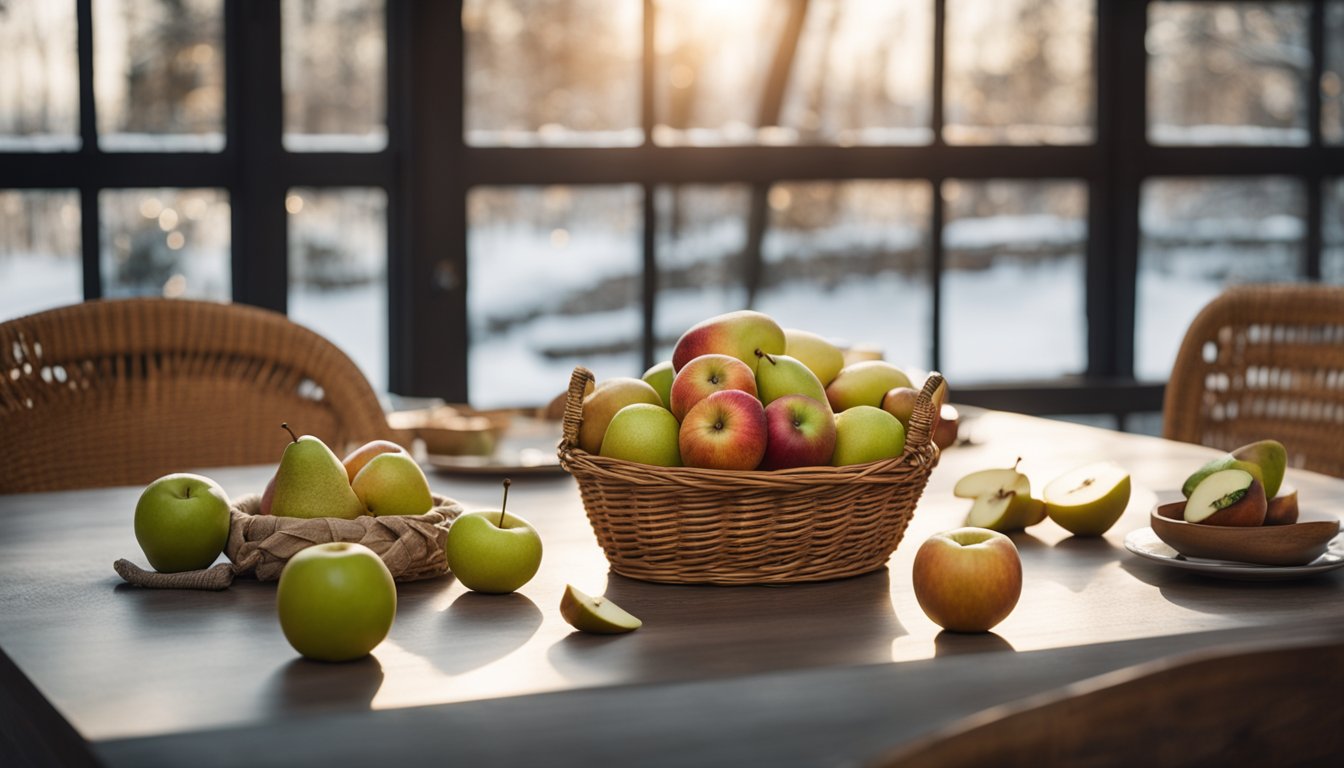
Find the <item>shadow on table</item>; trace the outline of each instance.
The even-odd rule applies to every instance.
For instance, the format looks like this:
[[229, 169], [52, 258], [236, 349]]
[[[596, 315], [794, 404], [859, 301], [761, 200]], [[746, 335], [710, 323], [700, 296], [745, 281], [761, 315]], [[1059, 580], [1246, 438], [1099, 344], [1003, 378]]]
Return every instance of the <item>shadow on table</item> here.
[[890, 573], [885, 569], [868, 575], [827, 582], [768, 587], [760, 586], [729, 587], [652, 584], [609, 573], [605, 596], [644, 621], [643, 628], [626, 635], [606, 637], [573, 633], [552, 645], [548, 653], [553, 668], [571, 680], [603, 679], [614, 676], [629, 682], [648, 682], [675, 679], [705, 678], [827, 666], [890, 662], [892, 641], [908, 633], [895, 614], [890, 593]]
[[294, 659], [276, 671], [267, 682], [261, 698], [269, 711], [286, 714], [360, 710], [368, 708], [383, 683], [384, 674], [380, 663], [375, 656], [371, 655], [354, 661], [335, 663], [315, 661], [300, 657]]
[[[397, 643], [405, 650], [425, 658], [447, 674], [460, 675], [495, 661], [524, 645], [539, 629], [543, 620], [542, 612], [529, 598], [520, 593], [492, 595], [468, 591], [458, 596], [439, 616], [427, 621], [406, 622], [396, 636]], [[460, 638], [453, 644], [451, 653], [443, 653], [443, 637]]]
[[[1165, 599], [1180, 607], [1210, 615], [1241, 615], [1250, 611], [1269, 617], [1280, 611], [1287, 613], [1300, 609], [1301, 601], [1318, 601], [1323, 605], [1344, 599], [1344, 571], [1333, 571], [1305, 576], [1301, 578], [1277, 581], [1244, 581], [1211, 577], [1197, 572], [1166, 567], [1134, 557], [1122, 561], [1121, 568], [1138, 580], [1158, 588]], [[1292, 600], [1282, 599], [1287, 590], [1292, 592]]]
[[1084, 591], [1103, 569], [1111, 567], [1127, 553], [1104, 537], [1071, 535], [1042, 550], [1037, 556], [1039, 568], [1035, 569], [1036, 574], [1060, 584], [1076, 594]]
[[934, 656], [939, 657], [996, 652], [1016, 652], [1015, 648], [1003, 637], [993, 632], [971, 633], [964, 633], [942, 630], [934, 638]]

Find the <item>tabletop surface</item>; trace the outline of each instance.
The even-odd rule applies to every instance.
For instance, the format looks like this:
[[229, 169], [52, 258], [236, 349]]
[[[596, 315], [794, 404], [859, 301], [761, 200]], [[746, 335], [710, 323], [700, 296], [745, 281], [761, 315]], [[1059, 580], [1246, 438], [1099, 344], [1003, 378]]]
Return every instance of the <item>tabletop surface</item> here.
[[[966, 421], [963, 444], [945, 452], [887, 569], [853, 579], [784, 587], [702, 587], [647, 584], [609, 573], [569, 476], [515, 478], [509, 509], [533, 522], [545, 542], [544, 560], [536, 578], [512, 596], [473, 594], [450, 577], [399, 585], [398, 615], [388, 638], [366, 660], [337, 666], [303, 660], [286, 644], [275, 616], [274, 585], [241, 579], [224, 592], [149, 590], [123, 585], [110, 566], [120, 556], [144, 564], [130, 525], [139, 487], [0, 497], [0, 662], [8, 694], [20, 708], [49, 702], [71, 739], [104, 763], [134, 765], [288, 764], [330, 756], [376, 759], [392, 753], [558, 765], [609, 759], [654, 764], [855, 764], [964, 715], [1133, 664], [1241, 644], [1344, 635], [1344, 570], [1292, 581], [1253, 583], [1218, 580], [1143, 560], [1123, 549], [1124, 534], [1146, 526], [1150, 507], [1217, 451], [1019, 415], [987, 412]], [[992, 634], [946, 634], [924, 616], [910, 586], [913, 554], [928, 535], [961, 525], [970, 502], [950, 494], [955, 480], [976, 469], [1011, 466], [1018, 457], [1037, 494], [1051, 478], [1085, 462], [1113, 460], [1131, 471], [1134, 491], [1124, 516], [1103, 538], [1076, 538], [1049, 520], [1013, 536], [1023, 561], [1024, 585], [1018, 607]], [[566, 583], [612, 599], [645, 621], [640, 631], [619, 637], [573, 633], [558, 611]], [[1344, 516], [1344, 481], [1289, 469], [1304, 509]], [[499, 480], [430, 475], [434, 489], [472, 508], [498, 508]], [[274, 467], [202, 469], [234, 496], [260, 490]]]

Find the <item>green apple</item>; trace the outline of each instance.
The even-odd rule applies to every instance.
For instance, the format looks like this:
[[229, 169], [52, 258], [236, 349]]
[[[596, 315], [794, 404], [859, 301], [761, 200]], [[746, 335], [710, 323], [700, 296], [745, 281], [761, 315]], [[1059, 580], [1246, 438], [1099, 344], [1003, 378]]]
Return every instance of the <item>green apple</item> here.
[[390, 571], [378, 555], [362, 544], [349, 542], [331, 542], [307, 547], [293, 556], [283, 568], [276, 591], [277, 610], [282, 630], [290, 645], [303, 656], [320, 661], [347, 661], [364, 657], [386, 637], [395, 617], [397, 605], [396, 586]]
[[905, 429], [896, 417], [874, 406], [858, 405], [835, 415], [836, 433], [835, 446], [831, 461], [833, 466], [858, 464], [902, 456], [905, 444]]
[[601, 442], [600, 455], [655, 466], [677, 467], [683, 465], [679, 450], [679, 435], [680, 425], [673, 414], [662, 407], [644, 403], [638, 403], [621, 408], [612, 419]]
[[1199, 484], [1209, 476], [1215, 473], [1229, 469], [1239, 469], [1249, 473], [1261, 480], [1263, 485], [1263, 471], [1260, 466], [1252, 462], [1239, 459], [1229, 453], [1209, 461], [1187, 477], [1182, 486], [1182, 494], [1188, 499]]
[[657, 363], [644, 372], [641, 379], [653, 387], [660, 397], [664, 406], [670, 408], [670, 392], [675, 373], [670, 360]]
[[933, 622], [948, 630], [958, 632], [986, 632], [1012, 613], [1021, 593], [1022, 573], [1020, 557], [1012, 540], [1005, 534], [987, 529], [966, 527], [933, 535], [921, 545], [915, 556], [912, 574], [912, 586], [920, 607]]
[[1236, 459], [1249, 462], [1259, 467], [1261, 471], [1260, 479], [1267, 497], [1274, 498], [1279, 493], [1285, 473], [1287, 464], [1286, 450], [1282, 443], [1271, 439], [1257, 441], [1234, 449], [1230, 454]]
[[407, 452], [377, 454], [359, 471], [352, 484], [352, 488], [368, 513], [377, 516], [402, 515], [421, 515], [433, 508], [433, 500], [427, 479], [417, 462]]
[[616, 634], [629, 632], [642, 627], [642, 621], [603, 597], [591, 597], [571, 585], [567, 585], [561, 599], [560, 610], [562, 617], [574, 628], [585, 632], [601, 634]]
[[760, 401], [766, 406], [780, 397], [796, 394], [803, 395], [822, 402], [827, 402], [825, 389], [820, 380], [807, 366], [797, 359], [787, 355], [775, 355], [763, 354], [757, 366], [755, 380], [756, 388]]
[[675, 346], [672, 358], [673, 366], [678, 372], [691, 360], [702, 355], [714, 353], [730, 355], [744, 362], [755, 371], [758, 351], [770, 354], [784, 354], [786, 343], [784, 332], [774, 319], [762, 313], [749, 310], [740, 310], [709, 318], [691, 327], [679, 339]]
[[286, 446], [275, 476], [275, 489], [270, 508], [273, 515], [303, 518], [332, 517], [353, 519], [365, 513], [365, 508], [351, 487], [348, 473], [345, 467], [328, 446], [318, 438], [310, 435], [297, 438], [285, 423], [281, 426], [289, 432], [292, 442]]
[[653, 387], [644, 381], [627, 377], [619, 377], [602, 381], [584, 398], [578, 440], [579, 448], [589, 453], [598, 453], [609, 423], [617, 412], [628, 405], [642, 403], [665, 407], [662, 398]]
[[980, 470], [962, 477], [954, 486], [953, 495], [974, 500], [965, 522], [968, 526], [1004, 532], [1019, 530], [1042, 521], [1046, 516], [1045, 503], [1032, 497], [1030, 482], [1026, 475], [1019, 472], [1016, 464], [1012, 468]]
[[376, 456], [386, 453], [394, 453], [409, 454], [404, 447], [394, 442], [386, 440], [376, 440], [365, 443], [349, 453], [341, 462], [346, 470], [349, 481], [353, 484], [355, 478], [363, 467]]
[[813, 372], [824, 387], [830, 383], [844, 366], [844, 355], [839, 347], [817, 334], [802, 330], [785, 328], [784, 332], [785, 336], [785, 354], [799, 360]]
[[1263, 484], [1250, 472], [1234, 468], [1215, 472], [1204, 478], [1194, 490], [1186, 504], [1183, 517], [1186, 522], [1225, 526], [1259, 526], [1264, 524], [1268, 507]]
[[869, 360], [846, 365], [826, 388], [827, 397], [832, 408], [837, 413], [859, 405], [879, 407], [886, 393], [897, 387], [911, 387], [912, 383], [906, 374], [891, 364], [880, 360]]
[[678, 435], [679, 454], [685, 466], [705, 468], [743, 471], [757, 469], [765, 455], [768, 433], [765, 411], [760, 401], [746, 391], [728, 389], [713, 393], [696, 404], [682, 420]]
[[1127, 507], [1131, 492], [1130, 473], [1112, 462], [1099, 462], [1076, 468], [1055, 479], [1045, 486], [1043, 496], [1047, 515], [1055, 522], [1076, 535], [1100, 536], [1113, 526]]
[[755, 397], [757, 393], [756, 376], [751, 367], [736, 358], [729, 355], [711, 353], [697, 357], [689, 361], [677, 371], [670, 389], [669, 410], [681, 422], [692, 407], [713, 393], [725, 390], [741, 390]]
[[499, 511], [490, 510], [467, 513], [458, 517], [449, 529], [445, 546], [446, 557], [450, 570], [464, 586], [478, 592], [497, 594], [512, 593], [530, 581], [539, 568], [542, 557], [542, 541], [536, 529], [524, 519], [506, 511], [509, 480], [504, 481], [504, 500]]
[[163, 476], [149, 484], [141, 494], [134, 511], [134, 529], [136, 538], [152, 567], [163, 574], [202, 569], [210, 566], [223, 550], [228, 538], [231, 517], [229, 498], [222, 488], [211, 479], [199, 475], [180, 473]]

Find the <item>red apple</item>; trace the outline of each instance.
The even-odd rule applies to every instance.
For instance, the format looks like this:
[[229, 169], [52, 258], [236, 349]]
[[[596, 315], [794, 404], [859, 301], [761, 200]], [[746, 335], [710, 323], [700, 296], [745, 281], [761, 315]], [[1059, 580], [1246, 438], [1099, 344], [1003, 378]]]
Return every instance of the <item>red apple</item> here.
[[961, 528], [933, 535], [922, 544], [916, 554], [913, 567], [912, 584], [917, 600], [929, 619], [948, 630], [962, 632], [986, 632], [1009, 615], [1018, 601], [1022, 586], [1022, 570], [1018, 551], [1010, 538], [1002, 533], [980, 528]]
[[959, 418], [959, 413], [955, 407], [949, 404], [944, 404], [940, 408], [932, 428], [931, 438], [941, 451], [953, 446], [958, 438]]
[[709, 353], [726, 354], [744, 362], [754, 371], [759, 359], [756, 353], [785, 354], [786, 340], [784, 332], [774, 320], [765, 314], [749, 310], [740, 310], [709, 318], [691, 327], [677, 340], [671, 360], [675, 370], [679, 371], [694, 358]]
[[343, 459], [342, 463], [346, 470], [349, 480], [353, 483], [355, 477], [364, 466], [376, 456], [385, 453], [407, 453], [406, 449], [394, 442], [386, 440], [375, 440], [366, 443], [352, 451]]
[[726, 390], [741, 390], [755, 398], [757, 391], [755, 373], [747, 364], [729, 355], [710, 353], [693, 358], [677, 371], [671, 387], [669, 409], [678, 420], [682, 421], [693, 406], [714, 392]]
[[808, 396], [795, 394], [778, 398], [765, 407], [768, 438], [762, 469], [781, 469], [794, 467], [829, 465], [836, 441], [835, 421], [828, 405]]
[[276, 477], [274, 474], [265, 488], [260, 501], [260, 514], [265, 515], [270, 515], [275, 492], [275, 485]]
[[753, 395], [741, 390], [731, 389], [712, 393], [692, 407], [682, 422], [679, 432], [679, 447], [683, 463], [690, 467], [736, 470], [753, 470], [760, 464], [766, 450], [768, 431], [764, 407]]

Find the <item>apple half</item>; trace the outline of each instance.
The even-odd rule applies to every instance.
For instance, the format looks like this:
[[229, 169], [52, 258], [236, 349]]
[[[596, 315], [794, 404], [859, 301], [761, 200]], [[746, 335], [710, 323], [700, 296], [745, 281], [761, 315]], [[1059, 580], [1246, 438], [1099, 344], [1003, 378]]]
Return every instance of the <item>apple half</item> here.
[[642, 621], [605, 598], [590, 596], [571, 585], [567, 585], [561, 599], [560, 610], [562, 617], [574, 628], [585, 632], [601, 634], [618, 634], [632, 631], [642, 626]]
[[960, 479], [954, 487], [953, 494], [958, 497], [974, 499], [965, 522], [966, 526], [988, 529], [1003, 532], [1019, 530], [1042, 521], [1046, 515], [1044, 502], [1030, 496], [1031, 489], [1029, 479], [1017, 470], [1015, 464], [1013, 468], [983, 470], [969, 474]]
[[1277, 495], [1267, 500], [1267, 507], [1264, 525], [1289, 525], [1297, 522], [1299, 515], [1299, 508], [1298, 497], [1296, 489], [1290, 486], [1281, 486]]
[[1260, 526], [1266, 521], [1267, 501], [1261, 481], [1250, 472], [1242, 469], [1225, 469], [1208, 475], [1194, 489], [1185, 507], [1184, 518], [1186, 522], [1226, 526]]
[[1053, 480], [1045, 487], [1043, 495], [1047, 515], [1058, 524], [1075, 535], [1086, 536], [1100, 536], [1112, 527], [1126, 509], [1131, 495], [1131, 482], [1129, 473], [1119, 465], [1109, 462], [1099, 462], [1076, 468]]

